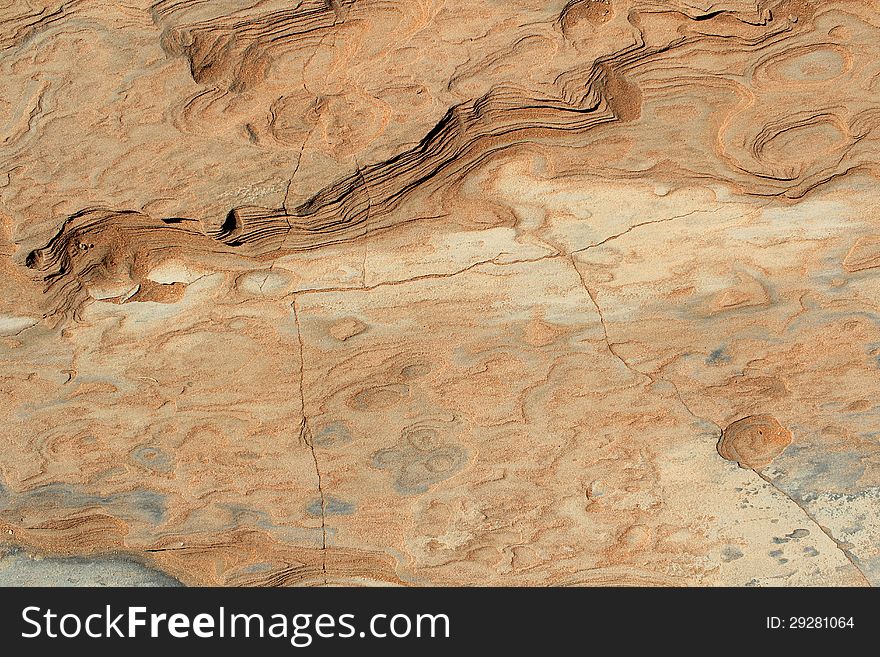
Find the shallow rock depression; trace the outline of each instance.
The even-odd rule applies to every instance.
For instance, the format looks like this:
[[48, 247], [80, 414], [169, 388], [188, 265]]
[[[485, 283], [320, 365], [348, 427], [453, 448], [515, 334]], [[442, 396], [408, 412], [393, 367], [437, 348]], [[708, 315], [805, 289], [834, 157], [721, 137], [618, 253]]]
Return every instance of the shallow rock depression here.
[[0, 580], [14, 584], [277, 585], [880, 585], [880, 4], [875, 0], [669, 0], [479, 1], [407, 0], [197, 1], [5, 0], [0, 15]]

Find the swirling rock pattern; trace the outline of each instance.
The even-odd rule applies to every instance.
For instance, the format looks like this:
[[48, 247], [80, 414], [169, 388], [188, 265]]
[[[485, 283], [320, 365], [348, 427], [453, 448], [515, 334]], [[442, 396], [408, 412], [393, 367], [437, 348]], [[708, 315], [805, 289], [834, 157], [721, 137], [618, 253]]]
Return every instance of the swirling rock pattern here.
[[725, 459], [739, 463], [743, 467], [755, 469], [762, 468], [768, 465], [792, 443], [792, 434], [773, 417], [768, 415], [757, 415], [740, 419], [725, 428], [717, 446], [719, 454]]
[[648, 585], [879, 584], [880, 547], [880, 378], [880, 230], [880, 5], [874, 0], [728, 0], [722, 3], [639, 0], [469, 0], [129, 1], [0, 1], [0, 574], [5, 582], [267, 585], [379, 584]]

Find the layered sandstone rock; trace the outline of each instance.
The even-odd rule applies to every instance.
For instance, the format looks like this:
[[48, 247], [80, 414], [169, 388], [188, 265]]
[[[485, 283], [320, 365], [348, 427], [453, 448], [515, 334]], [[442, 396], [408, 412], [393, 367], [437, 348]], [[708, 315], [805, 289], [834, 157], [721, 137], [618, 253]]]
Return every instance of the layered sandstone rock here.
[[251, 585], [350, 583], [566, 585], [863, 584], [880, 582], [880, 443], [877, 220], [880, 156], [880, 6], [877, 2], [574, 0], [563, 2], [184, 1], [128, 2], [11, 0], [0, 4], [0, 380], [0, 526], [3, 581], [50, 580], [77, 559], [112, 565], [121, 582]]

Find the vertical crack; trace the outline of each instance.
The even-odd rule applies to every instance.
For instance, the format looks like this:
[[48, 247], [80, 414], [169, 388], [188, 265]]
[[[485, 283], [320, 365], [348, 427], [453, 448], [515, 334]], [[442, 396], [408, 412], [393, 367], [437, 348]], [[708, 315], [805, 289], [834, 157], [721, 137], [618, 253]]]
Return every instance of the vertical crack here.
[[[572, 254], [568, 254], [568, 258], [577, 274], [586, 293], [597, 313], [602, 327], [606, 346], [609, 352], [629, 370], [637, 375], [648, 379], [650, 386], [659, 382], [668, 384], [672, 389], [677, 399], [686, 412], [695, 420], [709, 424], [721, 431], [721, 427], [714, 422], [708, 419], [695, 414], [684, 399], [677, 385], [672, 381], [641, 370], [633, 366], [616, 351], [610, 339], [606, 320], [596, 295], [588, 286]], [[649, 223], [659, 223], [657, 222], [645, 222]]]
[[[372, 200], [368, 186], [361, 167], [356, 158], [357, 175], [360, 177], [361, 184], [367, 197], [367, 207], [364, 220], [365, 236], [369, 231], [370, 216], [372, 209]], [[364, 240], [363, 244], [364, 248], [363, 256], [361, 289], [366, 289], [367, 272], [366, 271], [367, 258], [368, 240]]]
[[282, 203], [282, 207], [286, 215], [293, 214], [292, 209], [288, 207], [288, 200], [293, 183], [301, 164], [305, 147], [311, 137], [313, 129], [313, 127], [307, 134], [300, 148], [295, 167], [288, 181]]
[[[611, 342], [605, 317], [595, 294], [589, 287], [572, 254], [567, 255], [580, 280], [581, 284], [597, 313], [602, 327], [606, 346], [609, 352], [623, 364], [627, 369], [640, 376], [648, 379], [651, 385], [660, 381], [671, 385], [679, 402], [689, 415], [698, 420], [709, 423], [717, 428], [720, 438], [721, 428], [717, 423], [697, 415], [693, 412], [683, 398], [677, 385], [673, 382], [663, 378], [653, 376], [630, 365], [614, 348], [614, 343]], [[857, 564], [854, 555], [824, 526], [801, 504], [793, 497], [780, 488], [767, 476], [757, 470], [750, 468], [754, 473], [775, 490], [798, 507], [809, 521], [831, 540], [868, 586], [874, 586], [865, 573]]]
[[629, 370], [640, 377], [647, 378], [651, 384], [656, 383], [656, 378], [630, 365], [614, 348], [614, 344], [610, 341], [609, 334], [605, 318], [602, 310], [597, 301], [596, 295], [589, 287], [572, 254], [568, 254], [568, 258], [578, 277], [583, 288], [595, 309], [597, 313], [602, 327], [605, 343], [609, 352]]
[[297, 333], [300, 360], [299, 387], [301, 406], [301, 418], [299, 438], [310, 450], [315, 469], [321, 509], [321, 523], [322, 543], [321, 547], [322, 557], [322, 572], [324, 585], [328, 584], [326, 564], [327, 535], [326, 526], [326, 502], [323, 487], [322, 475], [314, 446], [313, 439], [305, 407], [304, 384], [304, 346], [297, 305], [297, 299], [294, 294], [292, 306]]

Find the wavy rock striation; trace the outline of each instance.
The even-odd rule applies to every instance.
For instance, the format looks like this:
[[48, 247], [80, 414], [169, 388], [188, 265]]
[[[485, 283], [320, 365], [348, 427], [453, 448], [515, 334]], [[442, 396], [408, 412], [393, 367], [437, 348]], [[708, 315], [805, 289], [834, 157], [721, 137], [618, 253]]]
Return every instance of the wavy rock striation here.
[[874, 0], [675, 2], [604, 0], [477, 2], [336, 0], [101, 3], [18, 0], [0, 5], [0, 366], [3, 454], [0, 458], [0, 561], [28, 580], [44, 554], [48, 582], [62, 569], [109, 563], [123, 580], [235, 585], [388, 584], [875, 584], [880, 582], [877, 416], [879, 239], [875, 219], [880, 171], [880, 6]]

